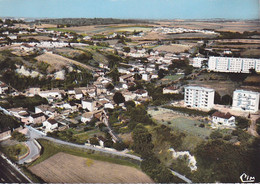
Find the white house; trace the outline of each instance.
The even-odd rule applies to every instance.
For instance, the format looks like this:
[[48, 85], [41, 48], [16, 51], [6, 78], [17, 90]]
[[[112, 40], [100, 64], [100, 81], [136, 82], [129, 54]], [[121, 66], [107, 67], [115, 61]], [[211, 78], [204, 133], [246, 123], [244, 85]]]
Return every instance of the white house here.
[[81, 118], [81, 122], [85, 123], [91, 121], [91, 120], [93, 117], [93, 113], [89, 112], [86, 112], [82, 114]]
[[260, 59], [246, 58], [241, 58], [223, 57], [209, 57], [208, 65], [208, 69], [212, 71], [221, 72], [225, 72], [244, 73], [249, 73], [250, 71], [250, 69], [255, 69], [256, 72], [260, 72]]
[[171, 86], [163, 88], [163, 94], [178, 94], [179, 92], [177, 87], [175, 86]]
[[196, 68], [201, 68], [202, 66], [202, 62], [206, 60], [207, 62], [208, 59], [207, 58], [195, 57], [196, 58], [192, 58], [191, 63], [192, 66]]
[[211, 109], [214, 105], [214, 100], [215, 90], [213, 89], [203, 87], [195, 86], [187, 86], [186, 88], [185, 86], [184, 104], [185, 106], [190, 107], [200, 108]]
[[142, 76], [142, 80], [147, 81], [151, 80], [150, 79], [150, 75], [146, 73], [143, 73]]
[[49, 119], [43, 122], [43, 126], [45, 127], [45, 132], [50, 132], [57, 128], [58, 128], [58, 122], [54, 119]]
[[234, 128], [236, 126], [235, 123], [235, 117], [229, 113], [224, 114], [226, 113], [218, 112], [218, 111], [212, 114], [212, 118], [213, 126], [216, 127]]
[[85, 100], [81, 100], [82, 108], [85, 109], [86, 109], [91, 112], [95, 110], [96, 110], [96, 101], [95, 101], [91, 99], [83, 99]]
[[138, 97], [148, 97], [148, 92], [146, 90], [142, 89], [139, 89], [135, 91], [135, 93], [137, 96]]
[[257, 112], [259, 108], [259, 98], [260, 94], [257, 92], [242, 90], [235, 90], [233, 93], [233, 99], [232, 108], [238, 110], [253, 112]]
[[65, 93], [63, 90], [55, 89], [51, 90], [45, 91], [41, 91], [39, 92], [39, 96], [40, 96], [44, 98], [48, 98], [61, 99], [62, 97], [62, 93]]

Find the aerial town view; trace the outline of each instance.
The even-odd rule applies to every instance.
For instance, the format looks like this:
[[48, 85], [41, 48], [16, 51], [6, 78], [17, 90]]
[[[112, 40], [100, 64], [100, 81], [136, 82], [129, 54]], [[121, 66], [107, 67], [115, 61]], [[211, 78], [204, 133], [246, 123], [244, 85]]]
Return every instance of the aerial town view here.
[[259, 0], [251, 0], [95, 0], [0, 0], [0, 183], [245, 183], [260, 183], [260, 41]]

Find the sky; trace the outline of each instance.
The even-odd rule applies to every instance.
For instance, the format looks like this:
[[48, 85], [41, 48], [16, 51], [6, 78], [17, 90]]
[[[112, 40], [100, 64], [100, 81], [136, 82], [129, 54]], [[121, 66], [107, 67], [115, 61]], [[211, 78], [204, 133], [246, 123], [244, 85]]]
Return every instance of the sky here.
[[259, 6], [260, 0], [0, 0], [0, 17], [20, 17], [43, 18], [119, 18], [148, 19], [210, 19], [214, 18], [235, 19], [259, 19], [260, 10]]

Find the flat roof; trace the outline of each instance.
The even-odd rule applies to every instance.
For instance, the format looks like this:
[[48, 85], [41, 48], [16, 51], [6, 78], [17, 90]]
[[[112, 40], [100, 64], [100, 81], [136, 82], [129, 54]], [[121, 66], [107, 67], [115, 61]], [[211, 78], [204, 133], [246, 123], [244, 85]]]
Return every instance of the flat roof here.
[[190, 89], [199, 90], [212, 91], [216, 91], [214, 89], [210, 88], [203, 87], [199, 86], [186, 86], [185, 89]]

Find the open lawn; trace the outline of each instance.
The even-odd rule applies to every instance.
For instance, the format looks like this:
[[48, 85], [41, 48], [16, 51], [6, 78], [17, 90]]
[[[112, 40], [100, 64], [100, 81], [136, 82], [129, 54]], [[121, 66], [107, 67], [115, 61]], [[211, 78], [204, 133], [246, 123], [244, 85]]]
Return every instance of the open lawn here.
[[199, 126], [202, 122], [195, 120], [183, 117], [177, 117], [179, 118], [175, 118], [170, 121], [170, 124], [167, 123], [169, 122], [163, 121], [159, 121], [158, 123], [166, 125], [174, 129], [177, 128], [177, 129], [187, 133], [193, 135], [204, 138], [210, 135], [211, 131], [211, 129], [206, 127], [204, 128], [199, 127]]
[[20, 157], [24, 155], [29, 151], [27, 146], [23, 143], [17, 143], [19, 144], [12, 145], [6, 146], [8, 145], [1, 145], [0, 150], [7, 155], [12, 159], [14, 160], [18, 160], [18, 157]]
[[204, 138], [210, 135], [211, 131], [211, 129], [207, 127], [203, 128], [199, 127], [199, 125], [203, 122], [198, 121], [197, 119], [183, 116], [184, 115], [174, 113], [172, 110], [162, 108], [158, 108], [158, 110], [149, 110], [148, 113], [152, 115], [152, 119], [153, 117], [159, 124], [163, 124], [170, 127], [174, 130], [178, 130], [188, 134], [189, 135], [195, 136], [200, 138]]
[[38, 164], [29, 168], [32, 172], [42, 178], [45, 182], [60, 183], [114, 183], [152, 183], [153, 181], [146, 175], [137, 169], [132, 167], [120, 165], [102, 161], [94, 160], [93, 159], [76, 156], [64, 153], [61, 152]]

